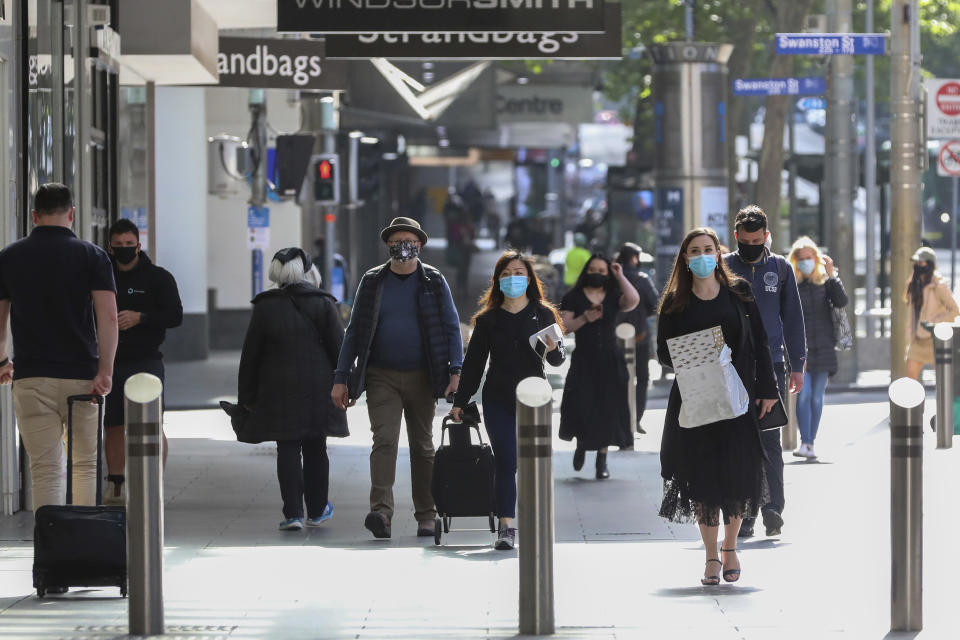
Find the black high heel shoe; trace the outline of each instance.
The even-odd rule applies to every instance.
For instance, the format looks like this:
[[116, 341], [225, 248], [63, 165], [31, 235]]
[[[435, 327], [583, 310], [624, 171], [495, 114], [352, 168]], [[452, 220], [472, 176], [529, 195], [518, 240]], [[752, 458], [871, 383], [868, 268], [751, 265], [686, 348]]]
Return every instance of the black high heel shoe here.
[[[701, 584], [705, 586], [718, 586], [720, 583], [720, 575], [712, 575], [702, 578], [701, 579]], [[720, 564], [722, 570], [722, 563], [719, 559], [713, 558], [708, 560], [704, 563], [708, 565], [711, 561]]]
[[[729, 582], [735, 582], [739, 580], [741, 572], [741, 569], [729, 569], [722, 572], [724, 581]], [[736, 553], [738, 549], [723, 549], [721, 546], [720, 552], [729, 552]]]

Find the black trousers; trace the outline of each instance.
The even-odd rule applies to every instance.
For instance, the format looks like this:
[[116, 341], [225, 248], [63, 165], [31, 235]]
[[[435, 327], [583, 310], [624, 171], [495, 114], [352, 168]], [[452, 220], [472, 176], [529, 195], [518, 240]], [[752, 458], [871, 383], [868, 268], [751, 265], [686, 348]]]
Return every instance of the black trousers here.
[[277, 442], [277, 472], [283, 504], [283, 514], [286, 519], [304, 517], [304, 501], [308, 518], [320, 517], [328, 503], [329, 485], [329, 461], [326, 448], [326, 436], [321, 436], [313, 439]]
[[[764, 468], [769, 496], [762, 509], [772, 509], [782, 514], [785, 507], [784, 482], [784, 468], [780, 429], [761, 430], [761, 440], [765, 453]], [[786, 397], [786, 370], [784, 362], [775, 362], [773, 364], [781, 399]], [[745, 523], [752, 524], [754, 519], [745, 519]]]
[[647, 401], [647, 391], [650, 376], [649, 371], [650, 349], [650, 344], [649, 339], [636, 344], [635, 352], [636, 356], [636, 370], [637, 374], [636, 387], [636, 415], [637, 423], [639, 424], [645, 412]]

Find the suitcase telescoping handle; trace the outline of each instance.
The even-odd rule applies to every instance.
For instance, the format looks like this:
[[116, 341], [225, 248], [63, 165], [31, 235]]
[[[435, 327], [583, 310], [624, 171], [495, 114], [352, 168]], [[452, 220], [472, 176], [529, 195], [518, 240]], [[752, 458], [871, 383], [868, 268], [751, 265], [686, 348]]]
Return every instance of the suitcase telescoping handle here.
[[455, 421], [450, 415], [444, 417], [442, 424], [441, 437], [441, 446], [445, 445], [444, 444], [446, 432], [451, 424], [460, 425], [465, 425], [474, 428], [477, 432], [480, 444], [484, 444], [481, 431], [477, 422], [471, 419], [464, 419], [460, 422]]
[[95, 402], [98, 406], [97, 434], [96, 483], [96, 505], [102, 504], [102, 461], [101, 456], [102, 442], [103, 412], [104, 400], [103, 396], [91, 394], [81, 394], [67, 397], [68, 416], [67, 429], [66, 504], [71, 505], [73, 501], [73, 476], [72, 472], [73, 462], [73, 407], [75, 402]]

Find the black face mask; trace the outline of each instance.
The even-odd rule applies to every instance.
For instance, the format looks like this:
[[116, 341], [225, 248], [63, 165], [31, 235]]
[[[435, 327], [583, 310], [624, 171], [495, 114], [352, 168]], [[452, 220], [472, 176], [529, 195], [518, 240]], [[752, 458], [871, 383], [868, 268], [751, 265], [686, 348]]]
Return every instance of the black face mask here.
[[586, 273], [583, 278], [583, 287], [599, 288], [604, 287], [610, 278], [606, 275], [598, 273]]
[[111, 247], [114, 259], [120, 264], [126, 265], [132, 262], [137, 258], [138, 252], [138, 247], [134, 246], [126, 246], [122, 247]]
[[738, 243], [738, 250], [740, 255], [747, 261], [752, 262], [760, 258], [763, 254], [765, 246], [762, 244], [753, 245]]
[[929, 263], [925, 265], [915, 264], [914, 269], [915, 273], [919, 275], [925, 275], [933, 272], [933, 265]]

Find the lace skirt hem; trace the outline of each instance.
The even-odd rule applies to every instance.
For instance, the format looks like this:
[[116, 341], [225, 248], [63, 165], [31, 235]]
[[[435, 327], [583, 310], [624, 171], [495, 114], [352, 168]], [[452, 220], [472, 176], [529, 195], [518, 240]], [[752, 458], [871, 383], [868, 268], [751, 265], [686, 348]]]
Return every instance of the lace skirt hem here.
[[676, 478], [664, 480], [664, 496], [659, 512], [660, 516], [672, 522], [703, 524], [707, 526], [719, 526], [721, 513], [724, 524], [729, 524], [730, 518], [756, 518], [761, 500], [759, 496], [701, 496], [694, 498], [689, 488]]

